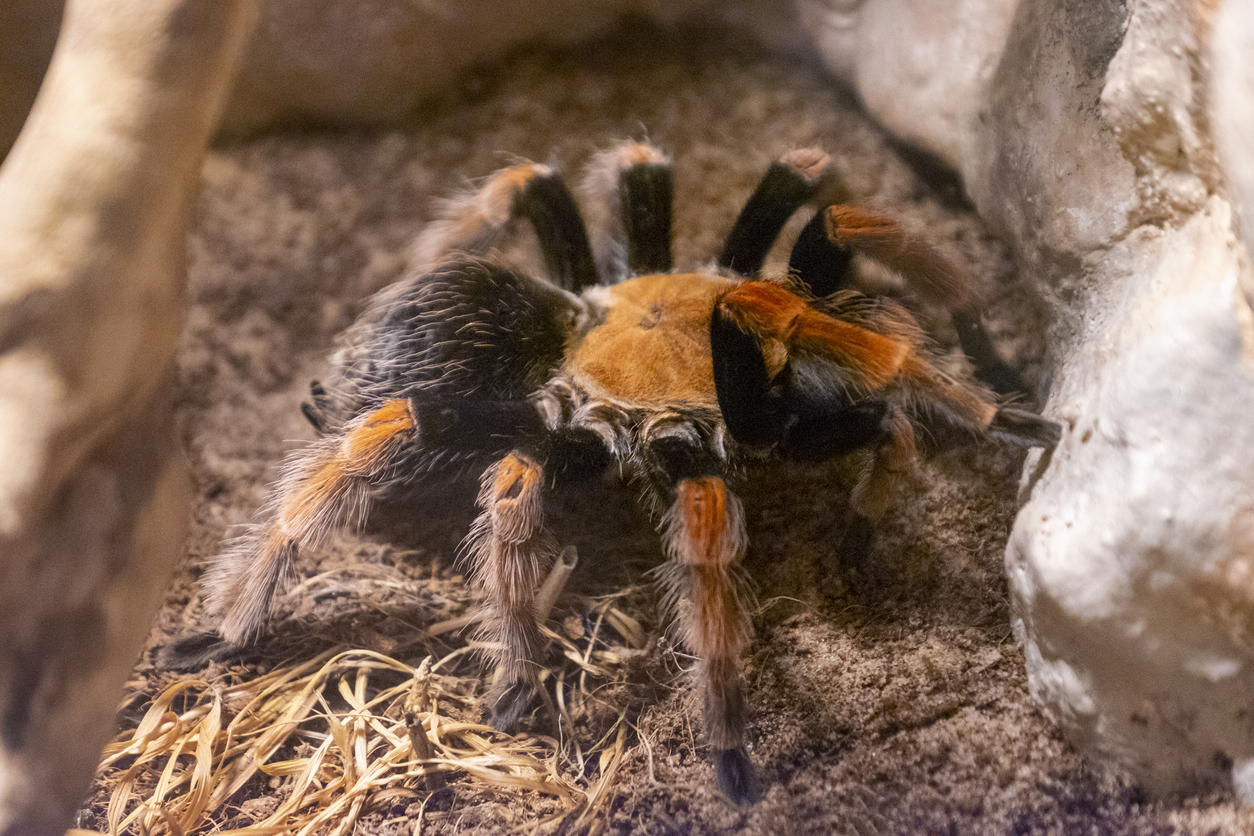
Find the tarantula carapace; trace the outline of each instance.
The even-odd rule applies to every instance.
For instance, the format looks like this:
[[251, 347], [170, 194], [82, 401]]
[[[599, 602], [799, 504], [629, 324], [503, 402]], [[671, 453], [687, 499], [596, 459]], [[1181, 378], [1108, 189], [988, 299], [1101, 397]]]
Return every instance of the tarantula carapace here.
[[[746, 709], [739, 665], [753, 632], [737, 569], [747, 542], [742, 504], [726, 481], [766, 455], [817, 461], [863, 449], [869, 462], [852, 495], [851, 525], [867, 527], [885, 511], [894, 481], [923, 447], [990, 438], [1026, 446], [1055, 444], [1059, 429], [1034, 414], [997, 405], [987, 389], [941, 371], [914, 317], [900, 303], [847, 289], [856, 252], [899, 271], [918, 292], [965, 312], [973, 299], [965, 281], [925, 244], [888, 217], [849, 206], [827, 204], [830, 158], [817, 148], [790, 152], [770, 167], [727, 236], [716, 266], [694, 272], [671, 272], [672, 171], [666, 157], [650, 145], [625, 144], [596, 156], [587, 181], [602, 187], [595, 252], [575, 202], [560, 177], [545, 165], [525, 163], [498, 170], [473, 194], [451, 202], [445, 217], [428, 228], [416, 244], [416, 269], [383, 292], [348, 333], [327, 386], [316, 384], [305, 412], [321, 436], [287, 461], [262, 523], [211, 566], [206, 580], [222, 638], [238, 645], [257, 635], [301, 548], [314, 547], [333, 527], [356, 524], [381, 490], [438, 486], [467, 473], [480, 477], [479, 516], [465, 544], [469, 561], [483, 592], [483, 626], [499, 671], [488, 709], [497, 727], [512, 728], [535, 703], [543, 646], [535, 608], [536, 587], [559, 547], [545, 525], [545, 500], [616, 467], [635, 476], [657, 520], [669, 560], [654, 572], [692, 654], [720, 788], [736, 802], [754, 799], [757, 789], [746, 748]], [[816, 202], [820, 210], [798, 235], [786, 278], [774, 282], [758, 277], [769, 250], [791, 215]], [[520, 219], [533, 229], [547, 278], [504, 267], [498, 254]]]

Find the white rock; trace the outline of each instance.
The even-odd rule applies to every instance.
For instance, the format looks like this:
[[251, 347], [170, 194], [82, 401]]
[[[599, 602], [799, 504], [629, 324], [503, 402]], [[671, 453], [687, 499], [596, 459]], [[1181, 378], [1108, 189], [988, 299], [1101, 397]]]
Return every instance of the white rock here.
[[173, 420], [173, 360], [182, 318], [187, 217], [192, 213], [202, 158], [257, 12], [258, 0], [69, 0], [62, 36], [33, 109], [0, 173], [0, 537], [0, 833], [60, 834], [69, 827], [114, 726], [118, 698], [182, 547], [190, 489]]
[[830, 69], [858, 91], [868, 109], [891, 131], [908, 142], [929, 149], [958, 171], [971, 156], [979, 113], [988, 97], [988, 88], [1002, 55], [1016, 8], [1016, 0], [952, 0], [948, 2], [920, 2], [916, 0], [797, 0], [801, 22]]
[[1017, 609], [1016, 633], [1026, 646], [1033, 694], [1060, 717], [1074, 738], [1128, 768], [1154, 791], [1188, 789], [1199, 777], [1227, 778], [1228, 765], [1254, 756], [1254, 727], [1244, 719], [1254, 707], [1254, 660], [1241, 634], [1248, 626], [1239, 592], [1226, 582], [1231, 575], [1254, 579], [1254, 569], [1240, 553], [1254, 514], [1250, 461], [1254, 445], [1254, 397], [1244, 365], [1237, 285], [1240, 262], [1227, 202], [1216, 197], [1180, 228], [1140, 227], [1103, 256], [1107, 291], [1090, 302], [1102, 312], [1069, 353], [1056, 378], [1049, 408], [1073, 425], [1020, 513], [1006, 557]]
[[[1247, 299], [1254, 282], [1223, 185], [1226, 176], [1250, 237], [1254, 206], [1254, 10], [1230, 0], [1214, 25], [1204, 5], [1176, 0], [1136, 0], [1129, 4], [1064, 0], [1039, 2], [868, 0], [858, 3], [800, 1], [828, 64], [857, 88], [870, 111], [892, 130], [948, 160], [963, 174], [980, 213], [1009, 240], [1043, 295], [1054, 303], [1054, 373], [1047, 412], [1070, 425], [1063, 442], [1043, 471], [1029, 461], [1027, 495], [1006, 553], [1019, 639], [1024, 642], [1032, 691], [1076, 740], [1161, 792], [1192, 788], [1207, 780], [1229, 781], [1246, 802], [1254, 799], [1254, 555], [1254, 320]], [[1215, 31], [1211, 110], [1206, 111], [1207, 37]], [[1229, 168], [1220, 169], [1211, 138], [1212, 124]]]

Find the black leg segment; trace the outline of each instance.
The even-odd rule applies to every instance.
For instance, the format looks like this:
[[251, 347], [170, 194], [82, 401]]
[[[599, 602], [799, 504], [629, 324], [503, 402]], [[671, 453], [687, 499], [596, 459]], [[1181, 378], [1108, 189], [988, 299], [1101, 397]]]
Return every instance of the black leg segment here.
[[1020, 375], [1000, 358], [983, 326], [978, 314], [973, 308], [953, 311], [952, 318], [963, 351], [971, 362], [977, 377], [985, 382], [998, 394], [1027, 393], [1027, 387]]
[[720, 790], [735, 804], [754, 804], [762, 797], [761, 789], [746, 751], [742, 748], [716, 750], [715, 757], [716, 776]]
[[789, 270], [815, 297], [822, 298], [846, 287], [850, 283], [852, 263], [854, 253], [850, 247], [833, 242], [828, 234], [825, 213], [820, 211], [803, 229], [794, 246], [789, 260]]
[[639, 275], [668, 272], [672, 266], [671, 235], [673, 192], [673, 175], [669, 163], [647, 162], [636, 164], [622, 170], [619, 179], [622, 218], [627, 248], [628, 267], [631, 273]]
[[752, 446], [772, 446], [784, 457], [796, 460], [821, 460], [872, 444], [884, 435], [887, 407], [882, 399], [856, 396], [848, 376], [840, 366], [824, 358], [796, 351], [780, 369], [772, 376], [758, 336], [745, 331], [716, 305], [711, 317], [711, 345], [715, 386], [720, 409], [729, 433], [737, 442]]
[[327, 430], [330, 401], [329, 395], [319, 380], [313, 380], [310, 384], [311, 402], [303, 402], [300, 407], [303, 415], [320, 435], [324, 435]]
[[811, 201], [819, 194], [830, 159], [827, 154], [814, 147], [791, 152], [771, 165], [735, 221], [718, 258], [718, 265], [749, 277], [760, 270], [771, 247], [789, 218], [801, 207]]
[[704, 442], [695, 427], [677, 421], [670, 426], [652, 427], [646, 434], [643, 456], [646, 471], [657, 493], [668, 502], [674, 502], [676, 485], [683, 480], [719, 475], [721, 470], [720, 463]]
[[721, 311], [717, 304], [711, 316], [711, 346], [716, 393], [720, 409], [729, 433], [740, 443], [756, 446], [768, 446], [781, 440], [787, 428], [786, 416], [780, 394], [772, 389], [772, 383], [761, 346], [756, 336], [744, 331]]
[[565, 289], [575, 293], [597, 283], [597, 273], [586, 228], [572, 195], [558, 174], [550, 173], [533, 177], [525, 188], [515, 198], [515, 212], [529, 220], [536, 232], [547, 269], [556, 283]]

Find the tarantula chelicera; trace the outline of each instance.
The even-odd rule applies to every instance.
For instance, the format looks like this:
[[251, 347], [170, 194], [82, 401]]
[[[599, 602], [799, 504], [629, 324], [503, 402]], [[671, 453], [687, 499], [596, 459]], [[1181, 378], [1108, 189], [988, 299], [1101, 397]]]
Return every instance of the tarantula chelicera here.
[[[479, 516], [465, 544], [473, 575], [483, 589], [483, 626], [498, 669], [498, 684], [488, 699], [493, 724], [510, 729], [534, 705], [543, 646], [535, 608], [537, 584], [558, 550], [545, 524], [545, 501], [617, 466], [635, 476], [657, 520], [669, 560], [654, 573], [666, 599], [673, 603], [683, 643], [697, 659], [695, 675], [721, 790], [737, 803], [754, 799], [757, 789], [746, 747], [746, 709], [739, 664], [753, 632], [737, 566], [747, 546], [743, 507], [726, 480], [760, 457], [815, 461], [863, 450], [868, 463], [852, 494], [850, 526], [866, 529], [885, 512], [894, 481], [924, 449], [989, 438], [1024, 446], [1051, 446], [1059, 427], [1029, 412], [998, 405], [984, 386], [942, 372], [915, 318], [899, 303], [848, 289], [854, 254], [861, 253], [900, 273], [918, 293], [958, 311], [960, 331], [980, 342], [968, 283], [930, 248], [887, 216], [827, 201], [830, 158], [817, 148], [793, 151], [771, 165], [727, 236], [715, 267], [673, 273], [671, 247], [672, 172], [667, 157], [648, 144], [624, 144], [596, 156], [588, 182], [603, 185], [596, 253], [575, 202], [561, 178], [545, 165], [525, 163], [500, 170], [420, 236], [413, 273], [382, 292], [348, 333], [328, 385], [315, 384], [305, 413], [321, 436], [288, 460], [261, 523], [210, 567], [206, 584], [226, 642], [244, 644], [259, 632], [300, 548], [314, 547], [333, 527], [356, 524], [381, 490], [441, 485], [459, 473], [480, 476]], [[530, 223], [548, 275], [539, 278], [505, 266], [497, 256], [520, 219]], [[782, 280], [759, 277], [768, 252], [791, 215], [815, 203], [819, 211], [800, 232]], [[1006, 371], [986, 355], [976, 365]]]

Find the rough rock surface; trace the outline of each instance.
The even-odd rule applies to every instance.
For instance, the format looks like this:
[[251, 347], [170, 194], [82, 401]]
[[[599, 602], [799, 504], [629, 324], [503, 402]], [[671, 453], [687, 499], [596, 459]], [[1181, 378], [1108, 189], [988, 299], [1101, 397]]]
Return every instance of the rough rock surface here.
[[[1034, 693], [1072, 734], [1159, 792], [1229, 784], [1254, 803], [1249, 759], [1254, 753], [1254, 648], [1251, 644], [1251, 464], [1254, 448], [1247, 417], [1254, 406], [1250, 360], [1249, 267], [1212, 145], [1211, 123], [1248, 126], [1251, 112], [1248, 65], [1206, 62], [1216, 4], [1163, 0], [1018, 3], [1003, 43], [990, 35], [989, 20], [1000, 21], [1008, 4], [949, 3], [960, 40], [986, 50], [952, 64], [940, 55], [928, 66], [885, 67], [862, 58], [877, 47], [902, 49], [881, 17], [904, 6], [915, 18], [936, 14], [935, 4], [872, 0], [827, 14], [847, 31], [822, 42], [828, 62], [861, 91], [870, 112], [958, 167], [983, 218], [1009, 239], [1028, 275], [1053, 306], [1049, 411], [1071, 427], [1049, 466], [1029, 467], [1026, 504], [1018, 518], [1006, 558]], [[944, 92], [931, 97], [909, 96], [913, 129], [898, 128], [905, 108], [881, 95], [883, 89], [917, 90], [920, 74]], [[1248, 184], [1248, 132], [1231, 144], [1234, 184]], [[997, 67], [988, 83], [972, 84], [973, 65]], [[1219, 44], [1238, 44], [1250, 31], [1234, 23]], [[1226, 104], [1206, 111], [1208, 77]]]
[[973, 129], [988, 98], [988, 90], [1004, 49], [1017, 6], [1016, 0], [953, 0], [933, 3], [904, 0], [796, 0], [801, 27], [812, 40], [827, 67], [857, 91], [868, 109], [889, 130], [905, 141], [930, 150], [950, 166], [965, 173], [977, 140]]
[[255, 16], [254, 2], [73, 0], [45, 86], [16, 144], [0, 172], [0, 516], [0, 833], [61, 833], [68, 826], [110, 731], [119, 693], [183, 542], [189, 485], [174, 431], [173, 378], [185, 279], [185, 237], [203, 155]]

